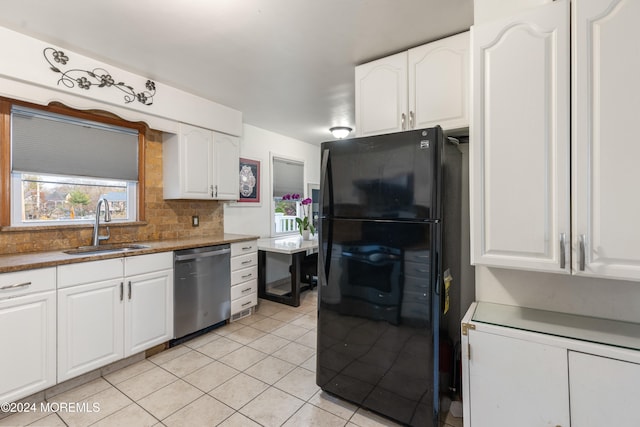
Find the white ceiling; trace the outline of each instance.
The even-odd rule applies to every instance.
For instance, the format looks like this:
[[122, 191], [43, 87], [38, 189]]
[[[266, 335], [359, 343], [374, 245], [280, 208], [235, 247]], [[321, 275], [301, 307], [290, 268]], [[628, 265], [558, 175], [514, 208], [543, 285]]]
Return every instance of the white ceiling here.
[[331, 139], [328, 128], [335, 125], [355, 127], [354, 90], [354, 66], [468, 29], [473, 21], [473, 0], [102, 0], [1, 0], [0, 25], [94, 58], [242, 111], [246, 123], [307, 142], [316, 143]]

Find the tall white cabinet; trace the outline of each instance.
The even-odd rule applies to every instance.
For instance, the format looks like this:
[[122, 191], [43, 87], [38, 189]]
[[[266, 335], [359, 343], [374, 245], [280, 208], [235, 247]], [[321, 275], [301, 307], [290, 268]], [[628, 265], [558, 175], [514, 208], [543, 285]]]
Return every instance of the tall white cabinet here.
[[472, 28], [473, 108], [472, 127], [472, 261], [478, 265], [635, 280], [640, 279], [640, 248], [632, 242], [640, 241], [640, 229], [634, 221], [640, 216], [640, 200], [633, 197], [634, 183], [640, 181], [640, 170], [631, 163], [640, 156], [640, 148], [632, 143], [633, 117], [639, 110], [640, 84], [635, 76], [640, 75], [640, 53], [635, 42], [640, 34], [633, 18], [640, 15], [640, 3], [622, 0], [560, 0], [531, 9], [505, 19], [481, 24]]
[[570, 198], [569, 37], [569, 5], [565, 0], [547, 6], [529, 10], [517, 16], [472, 27], [473, 95], [471, 203], [473, 211], [473, 260], [476, 264], [558, 272], [569, 271], [569, 255], [559, 247], [563, 236], [568, 240], [570, 231]]
[[178, 134], [169, 136], [163, 144], [164, 199], [237, 200], [239, 192], [238, 175], [240, 142], [238, 137], [232, 136], [185, 124], [180, 124]]
[[640, 50], [638, 43], [640, 36], [638, 21], [640, 14], [640, 2], [632, 0], [575, 0], [572, 4], [572, 52], [575, 62], [572, 78], [573, 97], [572, 101], [573, 189], [573, 270], [575, 274], [635, 280], [640, 279], [640, 229], [638, 222], [640, 215], [640, 200], [638, 196], [640, 147], [637, 143], [637, 131], [634, 125], [640, 118]]
[[356, 136], [367, 136], [441, 125], [445, 130], [469, 127], [469, 108], [468, 104], [469, 88], [469, 33], [465, 32], [358, 66], [355, 71], [356, 111]]

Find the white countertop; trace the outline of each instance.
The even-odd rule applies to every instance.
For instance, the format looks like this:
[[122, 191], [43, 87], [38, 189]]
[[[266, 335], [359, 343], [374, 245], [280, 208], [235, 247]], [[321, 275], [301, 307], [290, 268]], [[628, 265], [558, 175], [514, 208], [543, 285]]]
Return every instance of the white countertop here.
[[258, 239], [258, 249], [263, 251], [284, 253], [285, 254], [291, 254], [304, 251], [316, 249], [318, 248], [318, 241], [316, 236], [310, 240], [303, 240], [301, 236], [282, 236], [284, 237], [264, 238]]

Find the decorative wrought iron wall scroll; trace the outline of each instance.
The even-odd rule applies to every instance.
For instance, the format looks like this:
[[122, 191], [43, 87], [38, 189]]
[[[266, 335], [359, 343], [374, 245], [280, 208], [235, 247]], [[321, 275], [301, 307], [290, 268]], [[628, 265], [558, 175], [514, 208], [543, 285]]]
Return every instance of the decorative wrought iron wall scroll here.
[[138, 92], [131, 86], [121, 82], [116, 83], [113, 77], [109, 72], [102, 68], [96, 68], [92, 70], [75, 69], [63, 70], [56, 64], [65, 65], [69, 62], [69, 58], [63, 51], [50, 47], [46, 47], [43, 52], [45, 59], [49, 63], [51, 71], [61, 74], [57, 84], [63, 83], [67, 88], [73, 88], [76, 86], [80, 89], [88, 90], [92, 87], [105, 88], [115, 88], [125, 93], [124, 98], [125, 105], [136, 100], [145, 105], [152, 105], [156, 91], [155, 82], [148, 80], [145, 85], [146, 90]]

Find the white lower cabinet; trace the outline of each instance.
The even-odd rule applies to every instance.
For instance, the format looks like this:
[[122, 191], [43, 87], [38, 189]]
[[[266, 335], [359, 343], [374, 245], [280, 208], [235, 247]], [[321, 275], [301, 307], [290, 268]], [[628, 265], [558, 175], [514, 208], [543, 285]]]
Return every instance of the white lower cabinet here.
[[627, 362], [610, 358], [569, 351], [569, 370], [571, 405], [571, 417], [572, 425], [577, 427], [626, 426], [640, 426], [640, 412], [637, 408], [638, 400], [637, 388], [640, 383], [640, 364]]
[[532, 427], [537, 426], [569, 426], [569, 406], [567, 357], [564, 349], [490, 333], [478, 333], [474, 331], [468, 336], [471, 356], [468, 360], [470, 408], [471, 418], [465, 425], [493, 427], [506, 426]]
[[637, 403], [637, 386], [640, 382], [640, 325], [538, 310], [485, 303], [473, 303], [462, 322], [462, 358], [464, 427], [519, 427], [536, 426], [563, 427], [640, 426], [640, 414], [635, 407]]
[[251, 308], [257, 305], [257, 280], [258, 276], [257, 269], [257, 240], [232, 243], [231, 248], [231, 321], [237, 320], [251, 314]]
[[58, 381], [64, 381], [123, 358], [123, 319], [124, 307], [123, 258], [113, 259], [58, 266]]
[[56, 383], [56, 313], [55, 268], [42, 269], [0, 274], [0, 327], [2, 342], [0, 349], [0, 403], [8, 403], [50, 387]]
[[124, 356], [127, 357], [154, 346], [170, 340], [173, 336], [173, 254], [169, 252], [125, 258], [125, 282], [127, 291], [124, 318]]
[[155, 254], [58, 266], [58, 381], [63, 381], [113, 362], [169, 340], [172, 335], [173, 289], [172, 252]]

